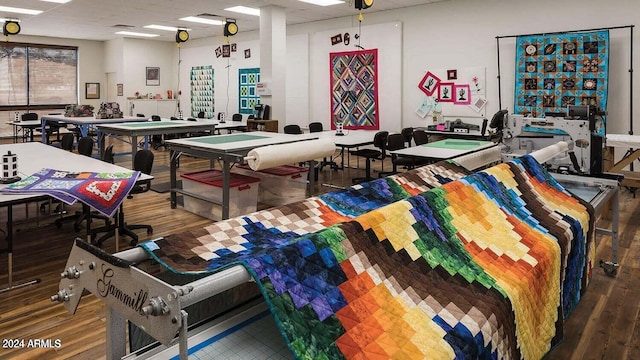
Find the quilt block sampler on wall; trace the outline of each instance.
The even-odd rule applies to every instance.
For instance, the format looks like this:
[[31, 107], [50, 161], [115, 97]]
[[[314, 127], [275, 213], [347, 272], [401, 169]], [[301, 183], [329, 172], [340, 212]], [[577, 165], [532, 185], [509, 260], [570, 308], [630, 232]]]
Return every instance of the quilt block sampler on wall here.
[[516, 47], [516, 65], [514, 114], [530, 114], [534, 116], [542, 116], [547, 112], [566, 112], [567, 105], [595, 105], [599, 110], [606, 111], [607, 101], [609, 61], [609, 31], [604, 31], [524, 36], [518, 37]]
[[191, 117], [197, 117], [200, 112], [205, 112], [205, 118], [213, 118], [215, 113], [214, 102], [214, 68], [210, 66], [204, 66], [192, 67], [190, 75], [191, 81]]
[[254, 114], [254, 107], [256, 104], [260, 104], [260, 98], [256, 91], [256, 85], [260, 80], [260, 68], [246, 68], [244, 69], [239, 69], [239, 103], [238, 105], [239, 113], [244, 114]]
[[377, 76], [378, 52], [376, 48], [371, 50], [330, 53], [331, 101], [332, 129], [335, 129], [335, 121], [342, 120], [344, 129], [366, 129], [375, 130], [379, 129], [378, 104], [378, 81]]

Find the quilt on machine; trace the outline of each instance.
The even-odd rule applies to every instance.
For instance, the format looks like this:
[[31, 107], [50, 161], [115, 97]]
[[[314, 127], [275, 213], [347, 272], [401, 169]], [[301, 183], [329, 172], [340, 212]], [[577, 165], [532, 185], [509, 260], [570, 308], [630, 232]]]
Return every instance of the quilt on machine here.
[[4, 192], [17, 193], [32, 193], [45, 194], [71, 205], [78, 200], [105, 215], [111, 217], [132, 189], [140, 175], [140, 171], [132, 171], [117, 173], [73, 172], [45, 168], [27, 177], [0, 190]]
[[367, 212], [349, 221], [282, 242], [274, 240], [270, 248], [258, 246], [252, 251], [219, 255], [214, 262], [218, 268], [237, 263], [244, 264], [256, 279], [292, 352], [299, 358], [416, 358], [542, 358], [562, 337], [562, 320], [576, 305], [585, 289], [593, 264], [593, 213], [590, 207], [568, 193], [531, 158], [525, 157], [445, 184], [439, 187]]
[[200, 272], [218, 268], [219, 257], [239, 256], [256, 251], [257, 246], [267, 248], [276, 244], [288, 243], [301, 235], [317, 231], [332, 225], [346, 221], [372, 210], [391, 203], [423, 192], [469, 174], [465, 168], [448, 161], [443, 161], [398, 174], [353, 186], [349, 188], [313, 197], [297, 202], [214, 223], [201, 229], [167, 236], [153, 242], [141, 244], [171, 270], [178, 273]]

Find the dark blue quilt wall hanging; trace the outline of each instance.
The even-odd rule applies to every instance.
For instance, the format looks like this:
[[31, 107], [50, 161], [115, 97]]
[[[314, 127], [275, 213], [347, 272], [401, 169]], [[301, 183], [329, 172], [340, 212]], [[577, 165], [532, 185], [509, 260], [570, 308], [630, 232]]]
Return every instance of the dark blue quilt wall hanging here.
[[565, 112], [568, 105], [595, 105], [599, 110], [606, 111], [607, 101], [609, 63], [609, 30], [604, 31], [523, 36], [517, 38], [516, 49], [516, 64], [514, 114], [529, 114], [535, 117], [543, 116], [547, 112]]

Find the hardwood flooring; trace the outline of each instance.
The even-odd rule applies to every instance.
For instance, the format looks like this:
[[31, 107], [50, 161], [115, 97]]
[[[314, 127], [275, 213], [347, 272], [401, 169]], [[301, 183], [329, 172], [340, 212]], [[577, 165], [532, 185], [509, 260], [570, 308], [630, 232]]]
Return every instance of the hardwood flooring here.
[[[105, 359], [105, 317], [103, 303], [91, 295], [85, 296], [74, 316], [68, 314], [62, 305], [50, 302], [49, 297], [57, 292], [60, 274], [64, 269], [73, 239], [77, 236], [71, 224], [65, 224], [60, 230], [53, 225], [56, 216], [42, 215], [37, 218], [37, 203], [28, 207], [29, 220], [27, 220], [27, 205], [14, 206], [14, 284], [39, 277], [40, 283], [0, 294], [0, 341], [7, 339], [48, 339], [60, 341], [60, 347], [44, 349], [12, 349], [0, 348], [0, 359]], [[616, 277], [609, 277], [599, 268], [593, 269], [593, 278], [585, 297], [566, 323], [564, 341], [548, 355], [547, 359], [640, 359], [640, 233], [637, 228], [640, 221], [639, 198], [633, 198], [628, 190], [623, 190], [620, 204], [621, 214], [619, 256], [621, 266]], [[167, 194], [149, 191], [124, 202], [127, 222], [151, 224], [155, 229], [151, 236], [139, 230], [140, 242], [169, 234], [202, 227], [211, 221], [189, 213], [181, 208], [170, 210]], [[168, 150], [155, 150], [155, 182], [168, 182]], [[207, 168], [209, 162], [186, 157], [182, 157], [180, 172], [196, 171]], [[610, 260], [610, 237], [598, 236], [597, 259]], [[363, 170], [351, 170], [343, 177], [341, 172], [334, 171], [331, 176], [333, 183], [349, 184], [351, 177], [362, 176]], [[0, 253], [0, 289], [7, 284], [7, 255]], [[104, 248], [112, 253], [116, 248], [111, 238], [104, 243]], [[123, 166], [130, 166], [130, 157], [117, 157], [116, 161]], [[329, 181], [328, 169], [320, 175], [320, 183]], [[121, 237], [120, 250], [128, 247], [128, 239]], [[333, 189], [318, 185], [317, 191], [325, 192]], [[127, 145], [117, 144], [118, 151], [126, 151]], [[6, 219], [6, 209], [1, 208], [0, 218]], [[599, 226], [608, 226], [608, 220], [600, 219]], [[5, 240], [0, 240], [0, 247], [6, 246]], [[379, 169], [380, 162], [376, 162], [373, 169]], [[391, 168], [388, 159], [384, 170]]]

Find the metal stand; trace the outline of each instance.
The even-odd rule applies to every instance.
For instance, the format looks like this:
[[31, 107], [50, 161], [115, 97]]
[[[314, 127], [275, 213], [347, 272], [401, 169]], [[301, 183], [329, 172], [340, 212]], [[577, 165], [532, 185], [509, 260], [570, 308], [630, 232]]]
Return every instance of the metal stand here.
[[26, 282], [14, 285], [13, 282], [13, 221], [12, 217], [13, 213], [12, 209], [12, 205], [7, 205], [7, 233], [6, 238], [8, 243], [6, 251], [5, 249], [0, 252], [6, 252], [8, 255], [8, 285], [6, 288], [0, 289], [0, 293], [39, 283], [41, 279], [36, 279], [30, 280]]

